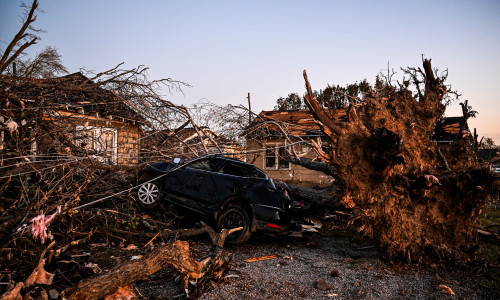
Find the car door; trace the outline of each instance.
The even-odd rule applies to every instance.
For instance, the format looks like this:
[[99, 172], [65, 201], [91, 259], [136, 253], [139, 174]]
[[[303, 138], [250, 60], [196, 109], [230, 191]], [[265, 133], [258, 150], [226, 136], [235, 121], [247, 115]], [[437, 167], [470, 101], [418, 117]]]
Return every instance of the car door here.
[[210, 201], [209, 205], [216, 205], [220, 204], [225, 200], [232, 196], [237, 197], [241, 197], [243, 191], [251, 185], [250, 177], [252, 176], [253, 168], [245, 164], [230, 160], [226, 160], [223, 164], [221, 164], [217, 171], [212, 177], [216, 182], [213, 189], [211, 190]]
[[172, 176], [167, 176], [165, 185], [168, 190], [170, 195], [175, 198], [175, 202], [194, 210], [205, 213], [211, 213], [210, 209], [206, 204], [208, 201], [209, 194], [213, 194], [212, 190], [214, 189], [215, 181], [213, 178], [214, 170], [220, 162], [220, 158], [210, 157], [196, 160], [187, 164], [178, 170], [176, 170]]

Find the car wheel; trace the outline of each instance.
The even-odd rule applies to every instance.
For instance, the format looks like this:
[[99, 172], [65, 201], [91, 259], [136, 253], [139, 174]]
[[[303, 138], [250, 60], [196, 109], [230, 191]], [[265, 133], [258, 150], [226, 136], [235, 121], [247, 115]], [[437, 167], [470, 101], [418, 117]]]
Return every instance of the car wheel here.
[[137, 198], [138, 202], [142, 207], [147, 208], [153, 208], [159, 205], [160, 194], [161, 194], [159, 183], [156, 181], [151, 181], [153, 182], [148, 182], [141, 184], [137, 192]]
[[231, 229], [239, 227], [243, 227], [243, 229], [235, 232], [229, 235], [226, 239], [227, 242], [234, 244], [238, 244], [246, 242], [250, 238], [251, 234], [250, 229], [250, 219], [248, 214], [245, 209], [240, 206], [236, 205], [231, 205], [222, 212], [218, 220], [218, 227], [219, 231], [223, 229]]

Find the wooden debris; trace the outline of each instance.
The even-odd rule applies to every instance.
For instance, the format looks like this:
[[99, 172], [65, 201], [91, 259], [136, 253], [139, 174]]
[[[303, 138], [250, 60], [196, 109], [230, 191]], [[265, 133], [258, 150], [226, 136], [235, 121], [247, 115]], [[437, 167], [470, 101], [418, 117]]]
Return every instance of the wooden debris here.
[[24, 288], [24, 284], [21, 282], [18, 283], [5, 293], [2, 295], [0, 297], [1, 300], [19, 300], [23, 299], [23, 298], [20, 293], [22, 288]]
[[245, 260], [245, 262], [254, 262], [266, 260], [278, 258], [280, 256], [276, 254], [275, 255], [263, 256], [250, 258], [250, 259]]
[[445, 285], [439, 285], [438, 290], [442, 293], [451, 295], [455, 295], [455, 294], [451, 288]]
[[104, 300], [129, 300], [136, 299], [138, 298], [136, 294], [133, 289], [132, 285], [128, 285], [124, 287], [119, 287], [117, 291], [114, 293], [105, 297]]
[[28, 278], [24, 282], [24, 287], [28, 287], [34, 284], [40, 284], [51, 285], [55, 274], [49, 273], [44, 269], [45, 261], [45, 259], [41, 259], [37, 267]]

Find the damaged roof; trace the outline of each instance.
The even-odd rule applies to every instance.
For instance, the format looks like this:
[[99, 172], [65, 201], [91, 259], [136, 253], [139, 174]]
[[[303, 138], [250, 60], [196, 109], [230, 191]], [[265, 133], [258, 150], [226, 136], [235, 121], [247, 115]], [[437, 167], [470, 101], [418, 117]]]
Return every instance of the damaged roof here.
[[432, 140], [439, 142], [453, 142], [457, 140], [461, 137], [459, 133], [461, 124], [465, 122], [463, 137], [466, 138], [468, 137], [471, 138], [470, 130], [466, 121], [464, 117], [446, 117], [438, 121], [435, 128], [434, 133]]
[[143, 117], [123, 100], [116, 93], [98, 86], [88, 78], [81, 73], [77, 72], [72, 74], [61, 77], [48, 79], [28, 78], [5, 76], [0, 76], [0, 86], [6, 93], [6, 97], [21, 100], [24, 106], [37, 108], [68, 111], [88, 115], [97, 115], [101, 117], [113, 118], [124, 122], [129, 121], [144, 123], [147, 122]]
[[[282, 134], [280, 127], [288, 132], [289, 134], [297, 136], [317, 136], [322, 135], [321, 131], [312, 114], [308, 109], [300, 109], [302, 110], [279, 111], [262, 111], [249, 126], [246, 132], [246, 135], [272, 136], [281, 136]], [[346, 109], [335, 109], [335, 119], [346, 120]]]
[[[322, 135], [321, 131], [312, 114], [308, 109], [300, 109], [302, 110], [278, 111], [262, 111], [247, 129], [245, 135], [253, 137], [275, 137], [283, 135], [280, 128], [295, 136], [318, 136]], [[460, 138], [459, 134], [460, 126], [466, 120], [462, 117], [446, 117], [437, 122], [432, 140], [440, 142], [453, 142]], [[346, 109], [339, 108], [335, 110], [335, 118], [346, 122]], [[463, 137], [472, 138], [467, 123], [465, 123]]]

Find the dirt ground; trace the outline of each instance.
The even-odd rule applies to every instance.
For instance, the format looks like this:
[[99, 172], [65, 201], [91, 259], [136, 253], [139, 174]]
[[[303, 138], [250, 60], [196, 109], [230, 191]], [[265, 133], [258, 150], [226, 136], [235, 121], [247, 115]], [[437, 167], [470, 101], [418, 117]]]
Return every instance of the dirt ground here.
[[[223, 282], [203, 294], [200, 299], [500, 299], [500, 292], [497, 280], [499, 270], [488, 266], [472, 262], [462, 267], [457, 266], [453, 267], [432, 264], [425, 268], [413, 265], [390, 265], [381, 260], [379, 253], [373, 244], [354, 233], [341, 230], [330, 230], [305, 238], [282, 237], [257, 235], [244, 245], [227, 246], [227, 250], [233, 253], [232, 265]], [[172, 299], [185, 297], [183, 292], [175, 281], [176, 273], [166, 270], [154, 275], [151, 279], [136, 285], [137, 289], [145, 299]], [[209, 246], [203, 241], [193, 243], [193, 249], [203, 250]], [[278, 257], [259, 261], [245, 262], [252, 258], [273, 255]], [[454, 295], [447, 294], [441, 284], [449, 287]]]

